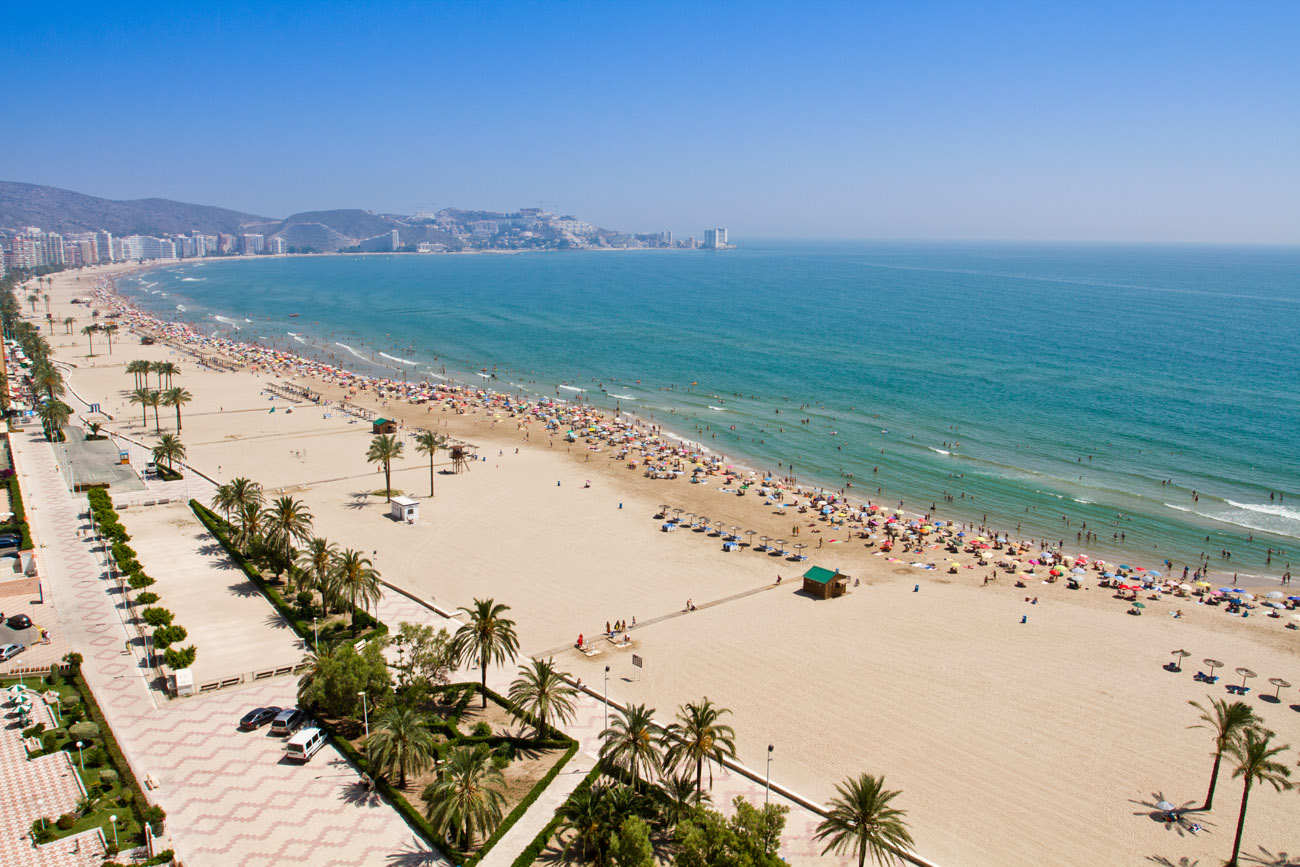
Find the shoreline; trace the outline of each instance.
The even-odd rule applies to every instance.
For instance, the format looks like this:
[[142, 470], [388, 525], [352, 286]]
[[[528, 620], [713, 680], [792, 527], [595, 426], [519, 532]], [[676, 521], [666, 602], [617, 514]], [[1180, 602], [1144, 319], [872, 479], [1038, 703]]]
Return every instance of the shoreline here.
[[[391, 377], [359, 373], [346, 367], [346, 359], [336, 358], [326, 348], [308, 344], [333, 359], [329, 361], [300, 355], [292, 350], [268, 346], [260, 339], [220, 338], [204, 338], [197, 330], [197, 325], [168, 319], [162, 315], [143, 312], [114, 285], [112, 290], [115, 297], [136, 315], [156, 320], [165, 325], [157, 329], [160, 334], [167, 334], [166, 325], [182, 325], [194, 333], [187, 335], [169, 334], [168, 340], [181, 340], [181, 345], [192, 339], [225, 341], [232, 347], [237, 345], [284, 357], [286, 365], [296, 358], [314, 366], [322, 366], [357, 380], [364, 380], [387, 392], [425, 384], [435, 388], [440, 384], [486, 393], [490, 398], [516, 402], [513, 393], [495, 390], [493, 385], [499, 383], [495, 373], [481, 384], [470, 381], [470, 377], [483, 375], [473, 371], [461, 371], [465, 376], [462, 381], [454, 372], [443, 374], [415, 370], [427, 378], [415, 381], [401, 380]], [[1100, 540], [1072, 543], [1067, 538], [1041, 539], [1037, 536], [992, 529], [999, 518], [1010, 527], [1012, 519], [995, 515], [986, 526], [977, 513], [983, 510], [963, 511], [957, 501], [939, 504], [932, 517], [941, 517], [970, 528], [984, 530], [1021, 541], [1028, 539], [1033, 546], [1043, 542], [1059, 552], [1072, 551], [1083, 553], [1090, 559], [1122, 563], [1143, 562], [1161, 571], [1165, 570], [1165, 558], [1120, 542], [1099, 544]], [[523, 385], [515, 386], [525, 402], [550, 405], [555, 404], [583, 409], [603, 417], [625, 417], [642, 426], [652, 428], [659, 436], [706, 455], [727, 455], [722, 451], [681, 433], [668, 424], [634, 411], [623, 410], [617, 413], [613, 410], [582, 399], [589, 389], [560, 384], [557, 389], [571, 388], [575, 393], [575, 399], [549, 396]], [[906, 493], [891, 492], [878, 499], [860, 494], [842, 478], [837, 481], [810, 476], [794, 483], [796, 487], [809, 491], [835, 493], [841, 498], [882, 505], [900, 500], [904, 503], [913, 502]], [[1249, 588], [1274, 589], [1280, 586], [1285, 569], [1279, 566], [1277, 573], [1236, 570], [1236, 585]], [[745, 455], [742, 448], [728, 463], [759, 475], [776, 477], [777, 472], [763, 467], [761, 459]], [[1215, 583], [1231, 584], [1233, 571], [1220, 563], [1205, 563], [1216, 567], [1208, 572]], [[187, 260], [174, 260], [148, 264], [114, 275], [128, 276], [155, 269], [173, 267]], [[364, 364], [386, 371], [398, 369], [360, 355], [355, 348], [339, 344], [342, 348]], [[277, 255], [268, 257], [224, 257], [214, 261], [238, 260], [253, 261], [263, 258], [289, 258]], [[376, 253], [320, 254], [346, 256], [391, 256], [396, 254], [385, 252]], [[906, 510], [919, 519], [932, 514], [927, 510], [917, 511], [914, 504]], [[506, 252], [574, 252], [570, 251], [501, 251]], [[1229, 526], [1236, 532], [1242, 529], [1232, 525], [1222, 525], [1223, 532]], [[438, 383], [427, 382], [429, 376], [439, 379]], [[398, 364], [409, 364], [405, 360], [391, 359]], [[232, 321], [226, 326], [241, 330]], [[1187, 568], [1192, 569], [1194, 564], [1190, 560]], [[292, 339], [294, 332], [287, 332]]]
[[[450, 610], [486, 595], [511, 606], [525, 655], [554, 655], [558, 666], [597, 687], [608, 664], [610, 698], [657, 708], [656, 719], [666, 723], [679, 703], [707, 697], [732, 711], [740, 762], [760, 768], [768, 743], [777, 745], [773, 779], [823, 802], [848, 772], [884, 773], [910, 815], [919, 852], [939, 863], [987, 867], [1036, 862], [1047, 846], [1063, 866], [1208, 859], [1219, 853], [1236, 813], [1232, 797], [1201, 819], [1211, 834], [1175, 836], [1146, 813], [1154, 790], [1178, 804], [1203, 793], [1209, 738], [1189, 725], [1187, 700], [1203, 700], [1207, 688], [1192, 679], [1203, 655], [1260, 672], [1257, 690], [1271, 699], [1270, 675], [1300, 681], [1300, 633], [1281, 628], [1289, 619], [1237, 618], [1190, 598], [1160, 592], [1142, 616], [1124, 616], [1131, 595], [1100, 588], [1091, 569], [1078, 592], [1021, 557], [1014, 578], [1001, 569], [986, 586], [974, 553], [947, 554], [929, 533], [919, 551], [884, 554], [838, 524], [787, 506], [793, 495], [765, 504], [756, 485], [738, 497], [721, 476], [701, 472], [702, 484], [686, 482], [698, 465], [684, 457], [676, 485], [648, 478], [605, 440], [567, 442], [566, 432], [467, 393], [427, 405], [358, 389], [357, 405], [396, 419], [409, 455], [393, 464], [393, 486], [416, 496], [422, 513], [415, 527], [388, 519], [378, 467], [363, 460], [371, 427], [338, 411], [345, 386], [245, 365], [208, 370], [189, 360], [197, 345], [134, 346], [125, 332], [111, 357], [57, 331], [51, 338], [77, 392], [115, 414], [112, 432], [154, 442], [155, 422], [124, 399], [132, 384], [122, 367], [134, 357], [182, 362], [181, 382], [196, 395], [183, 420], [189, 463], [224, 481], [243, 474], [305, 503], [321, 536], [371, 552], [385, 580]], [[803, 565], [747, 548], [722, 554], [718, 537], [702, 531], [661, 532], [662, 505], [756, 531], [809, 544]], [[477, 444], [478, 460], [460, 475], [441, 452], [433, 498], [428, 457], [410, 453], [409, 434], [421, 426]], [[1252, 799], [1249, 838], [1276, 851], [1290, 837], [1289, 799], [1269, 793]], [[811, 600], [799, 590], [798, 575], [808, 566], [836, 567], [859, 581], [840, 600]], [[607, 619], [637, 617], [629, 650], [601, 640], [602, 654], [590, 659], [571, 647], [577, 634], [598, 635]], [[1291, 691], [1279, 706], [1250, 700], [1284, 742], [1300, 739], [1300, 714], [1290, 712]], [[1193, 652], [1180, 675], [1165, 667], [1175, 646]], [[318, 393], [326, 404], [292, 395], [281, 384]], [[1058, 817], [1084, 813], [1090, 821], [1061, 823]], [[958, 560], [956, 571], [924, 565]], [[631, 667], [630, 652], [643, 656], [645, 668]]]

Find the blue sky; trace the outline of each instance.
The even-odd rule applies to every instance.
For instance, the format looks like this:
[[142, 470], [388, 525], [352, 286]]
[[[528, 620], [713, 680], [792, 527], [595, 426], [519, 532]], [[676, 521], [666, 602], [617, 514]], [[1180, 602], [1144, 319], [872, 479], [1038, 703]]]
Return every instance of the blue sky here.
[[503, 209], [542, 204], [618, 229], [700, 234], [707, 225], [728, 225], [734, 237], [811, 237], [1300, 242], [1300, 2], [1180, 2], [1130, 3], [438, 3], [9, 4], [3, 21], [6, 132], [0, 139], [5, 179], [54, 185], [112, 198], [159, 196], [281, 217], [300, 210], [355, 206], [404, 214], [426, 205]]

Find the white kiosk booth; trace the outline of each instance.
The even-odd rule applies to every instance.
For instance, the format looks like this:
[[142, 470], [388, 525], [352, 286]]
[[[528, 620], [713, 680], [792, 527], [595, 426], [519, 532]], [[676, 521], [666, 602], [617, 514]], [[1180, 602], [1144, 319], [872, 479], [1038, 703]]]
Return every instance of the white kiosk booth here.
[[391, 498], [391, 515], [394, 520], [414, 523], [419, 517], [419, 502], [413, 498], [399, 495]]

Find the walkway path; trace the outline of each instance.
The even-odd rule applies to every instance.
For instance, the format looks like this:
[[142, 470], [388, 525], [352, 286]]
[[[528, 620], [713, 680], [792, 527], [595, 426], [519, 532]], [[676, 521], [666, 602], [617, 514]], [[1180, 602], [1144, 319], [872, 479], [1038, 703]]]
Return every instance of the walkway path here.
[[[322, 751], [305, 767], [282, 762], [280, 744], [260, 733], [239, 733], [234, 726], [243, 711], [261, 701], [293, 704], [295, 684], [286, 678], [246, 689], [172, 701], [149, 687], [139, 645], [131, 643], [115, 588], [106, 580], [99, 553], [86, 536], [85, 499], [70, 495], [56, 468], [53, 449], [36, 434], [16, 433], [11, 440], [47, 592], [65, 624], [69, 644], [85, 656], [83, 671], [138, 779], [152, 776], [161, 786], [147, 795], [174, 815], [167, 828], [183, 860], [192, 867], [310, 863], [324, 867], [439, 864], [439, 859], [388, 806], [357, 796], [359, 776], [332, 747]], [[165, 564], [144, 564], [153, 572], [166, 568]]]

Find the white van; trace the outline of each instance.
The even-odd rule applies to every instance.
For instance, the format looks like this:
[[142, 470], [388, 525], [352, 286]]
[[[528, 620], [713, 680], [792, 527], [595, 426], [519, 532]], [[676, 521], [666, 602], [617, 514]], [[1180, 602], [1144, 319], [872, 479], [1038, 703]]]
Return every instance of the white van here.
[[293, 761], [306, 762], [324, 745], [326, 737], [325, 733], [319, 728], [312, 727], [301, 730], [286, 742], [285, 753], [286, 758]]

